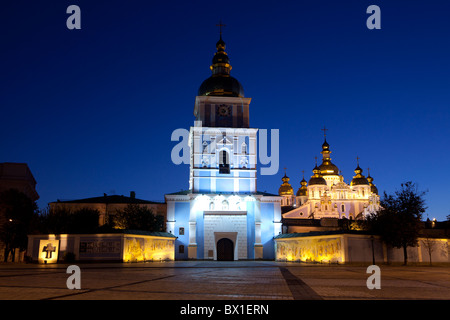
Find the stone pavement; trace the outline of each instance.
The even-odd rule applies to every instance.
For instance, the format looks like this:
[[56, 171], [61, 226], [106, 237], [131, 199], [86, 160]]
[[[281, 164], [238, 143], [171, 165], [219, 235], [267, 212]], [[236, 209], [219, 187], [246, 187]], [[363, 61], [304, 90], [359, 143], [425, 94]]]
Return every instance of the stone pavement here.
[[231, 262], [209, 261], [177, 261], [175, 262], [164, 262], [124, 264], [116, 263], [77, 264], [81, 270], [81, 290], [68, 290], [66, 284], [69, 275], [66, 271], [68, 265], [0, 264], [0, 300], [194, 300], [278, 300], [381, 299], [395, 300], [416, 299], [439, 299], [450, 300], [450, 266], [389, 266], [381, 265], [381, 289], [368, 290], [365, 282], [370, 275], [366, 273], [367, 266], [305, 264], [297, 263], [281, 263], [269, 261], [239, 261]]

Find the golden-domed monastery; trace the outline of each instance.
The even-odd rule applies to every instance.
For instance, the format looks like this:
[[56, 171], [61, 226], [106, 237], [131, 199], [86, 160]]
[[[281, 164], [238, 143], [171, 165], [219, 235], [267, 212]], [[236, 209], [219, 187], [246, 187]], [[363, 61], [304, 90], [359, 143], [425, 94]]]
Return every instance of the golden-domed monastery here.
[[322, 148], [322, 163], [318, 167], [316, 157], [316, 166], [312, 169], [313, 174], [308, 182], [303, 178], [300, 183], [300, 187], [296, 193], [289, 182], [290, 178], [285, 175], [282, 179], [283, 182], [279, 189], [279, 195], [283, 197], [282, 202], [283, 219], [288, 219], [311, 218], [315, 219], [328, 218], [344, 218], [352, 220], [362, 218], [364, 215], [377, 210], [379, 206], [379, 197], [377, 188], [373, 183], [373, 178], [369, 175], [365, 177], [358, 161], [357, 166], [354, 170], [355, 174], [350, 184], [344, 183], [344, 178], [336, 165], [331, 162], [330, 152], [330, 146], [325, 138]]

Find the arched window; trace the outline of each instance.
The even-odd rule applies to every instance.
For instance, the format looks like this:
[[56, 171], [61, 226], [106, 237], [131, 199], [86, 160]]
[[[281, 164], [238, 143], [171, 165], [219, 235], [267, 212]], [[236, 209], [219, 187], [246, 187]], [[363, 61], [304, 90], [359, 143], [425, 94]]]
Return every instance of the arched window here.
[[344, 212], [345, 212], [345, 206], [343, 203], [341, 206], [341, 211]]
[[228, 210], [229, 208], [229, 204], [227, 200], [223, 200], [222, 203], [222, 210]]
[[219, 173], [223, 173], [228, 174], [230, 173], [230, 165], [228, 152], [225, 150], [223, 150], [219, 152]]

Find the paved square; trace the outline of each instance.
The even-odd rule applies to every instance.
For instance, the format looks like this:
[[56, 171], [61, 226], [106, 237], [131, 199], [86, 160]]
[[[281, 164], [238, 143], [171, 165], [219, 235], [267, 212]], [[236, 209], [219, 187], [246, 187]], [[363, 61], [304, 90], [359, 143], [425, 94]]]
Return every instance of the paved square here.
[[0, 300], [38, 300], [42, 299], [87, 300], [246, 300], [283, 300], [384, 299], [394, 300], [417, 299], [450, 299], [450, 266], [389, 266], [381, 265], [381, 289], [369, 290], [366, 285], [367, 278], [371, 275], [366, 273], [367, 266], [305, 264], [295, 263], [280, 263], [268, 261], [240, 261], [230, 262], [208, 261], [178, 261], [172, 262], [123, 264], [79, 264], [81, 271], [81, 290], [68, 290], [65, 284], [70, 274], [65, 273], [68, 265], [0, 264]]

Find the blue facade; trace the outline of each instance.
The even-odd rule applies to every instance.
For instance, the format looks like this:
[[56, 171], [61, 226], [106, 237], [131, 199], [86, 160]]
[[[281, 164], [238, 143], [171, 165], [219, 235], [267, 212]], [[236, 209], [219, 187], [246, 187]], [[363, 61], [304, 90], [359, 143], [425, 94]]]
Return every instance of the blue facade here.
[[[187, 202], [175, 202], [175, 230], [173, 230], [173, 234], [178, 237], [175, 242], [175, 258], [183, 260], [188, 258], [189, 231], [189, 224], [190, 204]], [[184, 245], [184, 253], [180, 253], [180, 245]], [[184, 228], [184, 235], [180, 235], [180, 228]]]
[[[174, 201], [173, 210], [174, 223], [172, 232], [177, 238], [175, 244], [175, 256], [177, 260], [196, 259], [206, 259], [211, 257], [205, 256], [205, 252], [213, 249], [210, 247], [205, 247], [205, 224], [204, 215], [210, 200], [196, 200], [205, 197], [212, 199], [216, 197], [223, 197], [223, 199], [229, 199], [231, 203], [233, 195], [224, 195], [212, 194], [204, 195], [198, 194], [197, 196], [186, 201]], [[275, 255], [273, 238], [276, 231], [277, 233], [282, 230], [275, 230], [274, 221], [277, 220], [276, 207], [280, 203], [272, 202], [262, 202], [256, 198], [246, 200], [246, 196], [239, 199], [246, 201], [245, 207], [241, 207], [239, 211], [245, 209], [246, 225], [246, 236], [247, 240], [246, 251], [246, 259], [255, 259], [259, 258], [268, 259], [274, 259]], [[195, 226], [195, 239], [191, 246], [191, 254], [195, 256], [189, 256], [190, 233], [190, 217], [194, 212], [190, 210], [195, 210], [195, 220], [192, 226]], [[226, 232], [234, 233], [238, 230], [233, 228], [232, 212], [230, 216], [230, 229], [217, 228], [217, 232], [221, 233]], [[258, 239], [258, 245], [262, 243], [262, 249], [256, 257], [255, 246], [256, 239]], [[219, 209], [218, 215], [228, 216], [228, 215]], [[261, 223], [256, 224], [256, 217], [259, 217]], [[256, 226], [260, 226], [257, 230]]]
[[[234, 192], [234, 179], [232, 178], [217, 178], [216, 183], [216, 191], [219, 192], [226, 193], [230, 193]], [[220, 174], [217, 176], [230, 176], [228, 175], [220, 175]]]
[[208, 193], [211, 192], [211, 180], [210, 178], [206, 178], [204, 179], [200, 179], [199, 182], [199, 191], [202, 192]]
[[248, 179], [241, 179], [239, 182], [239, 188], [240, 192], [246, 193], [250, 192], [250, 180]]
[[248, 259], [255, 259], [254, 254], [255, 234], [255, 216], [254, 212], [255, 202], [247, 202], [247, 247]]
[[204, 259], [204, 225], [203, 212], [198, 212], [196, 218], [197, 228], [196, 228], [197, 248], [197, 259]]
[[274, 233], [274, 223], [273, 225], [274, 217], [274, 203], [261, 203], [261, 242], [263, 245], [263, 257], [266, 259], [274, 259], [275, 255], [274, 254], [274, 239], [273, 241]]

